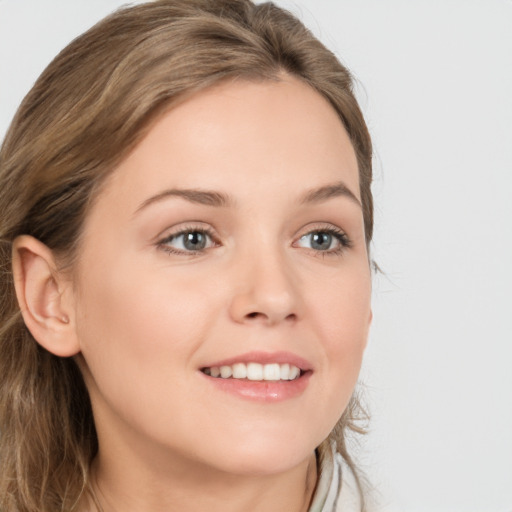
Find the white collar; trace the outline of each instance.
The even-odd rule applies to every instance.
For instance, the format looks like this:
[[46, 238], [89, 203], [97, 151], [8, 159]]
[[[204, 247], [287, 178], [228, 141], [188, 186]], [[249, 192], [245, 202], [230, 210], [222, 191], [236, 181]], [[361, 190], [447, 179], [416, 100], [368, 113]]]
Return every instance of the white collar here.
[[318, 479], [313, 499], [308, 512], [360, 512], [362, 504], [358, 489], [357, 483], [351, 470], [342, 457], [336, 450], [335, 443], [327, 440], [321, 444], [317, 450]]

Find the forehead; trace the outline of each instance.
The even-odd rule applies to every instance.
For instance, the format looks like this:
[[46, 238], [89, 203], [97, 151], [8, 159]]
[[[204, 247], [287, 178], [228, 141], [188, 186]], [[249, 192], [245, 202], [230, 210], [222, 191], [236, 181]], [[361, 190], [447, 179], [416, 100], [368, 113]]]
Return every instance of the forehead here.
[[225, 82], [195, 94], [162, 114], [145, 137], [113, 173], [106, 188], [113, 192], [136, 197], [141, 200], [168, 188], [203, 188], [211, 190], [232, 190], [241, 197], [285, 187], [291, 194], [294, 188], [301, 189], [343, 180], [359, 199], [358, 167], [354, 149], [338, 115], [328, 101], [306, 84], [294, 78], [284, 75], [281, 80], [256, 82], [242, 81]]

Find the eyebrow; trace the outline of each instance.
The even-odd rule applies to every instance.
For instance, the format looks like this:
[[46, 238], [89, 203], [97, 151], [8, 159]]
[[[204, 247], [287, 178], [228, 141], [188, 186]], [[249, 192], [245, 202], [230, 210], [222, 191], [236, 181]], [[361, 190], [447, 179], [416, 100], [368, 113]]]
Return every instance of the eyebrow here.
[[[226, 194], [216, 191], [193, 189], [167, 189], [143, 201], [139, 207], [135, 210], [135, 214], [152, 204], [163, 200], [170, 197], [179, 197], [196, 204], [215, 207], [226, 207], [234, 204], [233, 199]], [[346, 197], [361, 207], [361, 203], [354, 193], [341, 181], [307, 191], [302, 197], [300, 201], [301, 204], [306, 204], [322, 202], [337, 197]]]
[[322, 202], [337, 197], [346, 197], [359, 206], [362, 206], [360, 201], [357, 197], [344, 182], [340, 181], [335, 183], [324, 186], [308, 191], [302, 198], [301, 203], [304, 204]]
[[232, 198], [220, 192], [194, 189], [167, 189], [147, 199], [136, 209], [135, 213], [137, 213], [151, 204], [162, 201], [164, 199], [171, 197], [179, 197], [193, 203], [209, 206], [218, 207], [224, 207], [233, 204]]

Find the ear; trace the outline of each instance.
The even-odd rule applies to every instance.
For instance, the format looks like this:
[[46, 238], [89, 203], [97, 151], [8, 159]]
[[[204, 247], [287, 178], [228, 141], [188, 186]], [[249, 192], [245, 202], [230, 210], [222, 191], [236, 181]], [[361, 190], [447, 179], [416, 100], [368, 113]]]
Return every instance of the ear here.
[[23, 234], [15, 239], [13, 245], [13, 267], [14, 283], [18, 301], [25, 324], [38, 343], [50, 352], [58, 356], [67, 357], [77, 354], [79, 350], [78, 338], [76, 334], [72, 283], [58, 272], [56, 262], [52, 251], [45, 245], [33, 237]]
[[367, 325], [366, 336], [364, 344], [364, 351], [367, 348], [369, 339], [370, 329], [373, 319], [373, 311], [370, 307], [367, 323]]

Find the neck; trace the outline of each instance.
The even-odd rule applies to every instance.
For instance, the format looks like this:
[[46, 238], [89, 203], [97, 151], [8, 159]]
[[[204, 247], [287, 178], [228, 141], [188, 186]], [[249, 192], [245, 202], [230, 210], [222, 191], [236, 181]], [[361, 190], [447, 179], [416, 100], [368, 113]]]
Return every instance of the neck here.
[[143, 466], [124, 466], [122, 471], [112, 466], [110, 462], [99, 457], [94, 462], [91, 475], [91, 489], [97, 503], [93, 505], [92, 500], [81, 509], [84, 512], [156, 512], [172, 510], [179, 510], [183, 512], [198, 512], [206, 510], [210, 512], [237, 512], [241, 510], [248, 512], [280, 512], [284, 510], [291, 512], [307, 512], [314, 490], [317, 478], [316, 458], [314, 454], [297, 466], [283, 473], [268, 475], [235, 475], [199, 466], [186, 468], [179, 471], [163, 472], [159, 469], [153, 470]]

